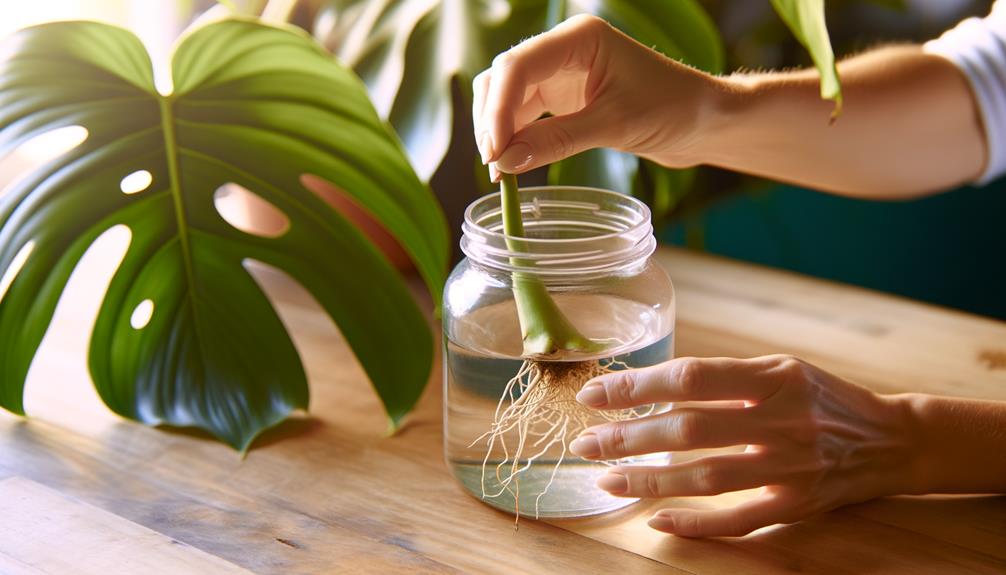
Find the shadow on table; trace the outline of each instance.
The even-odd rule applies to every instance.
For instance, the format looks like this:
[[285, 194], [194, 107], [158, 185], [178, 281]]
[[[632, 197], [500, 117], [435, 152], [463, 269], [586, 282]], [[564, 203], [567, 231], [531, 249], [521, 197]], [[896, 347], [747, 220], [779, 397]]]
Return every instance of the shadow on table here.
[[577, 530], [586, 526], [603, 541], [617, 541], [633, 551], [681, 568], [702, 572], [713, 568], [741, 573], [771, 571], [823, 573], [834, 572], [939, 574], [955, 572], [1006, 573], [1006, 548], [1001, 544], [1006, 538], [1006, 495], [893, 497], [845, 507], [792, 524], [767, 527], [741, 538], [691, 539], [660, 534], [645, 527], [645, 521], [657, 510], [668, 507], [707, 507], [708, 503], [693, 499], [644, 501], [619, 512], [593, 518], [555, 522], [559, 525]]
[[[858, 573], [893, 572], [925, 564], [938, 572], [942, 569], [958, 569], [969, 566], [987, 565], [989, 561], [1006, 564], [1006, 548], [1002, 544], [1006, 531], [1006, 496], [977, 495], [968, 496], [891, 497], [850, 506], [815, 516], [794, 524], [769, 527], [742, 538], [720, 540], [761, 554], [779, 552], [784, 564], [809, 559], [837, 564], [849, 564], [852, 558]], [[847, 557], [848, 549], [855, 549], [855, 558]]]
[[9, 425], [3, 427], [3, 432], [0, 436], [0, 449], [3, 455], [0, 459], [0, 476], [21, 476], [41, 482], [50, 474], [73, 477], [76, 467], [75, 462], [54, 452], [52, 448], [52, 439], [44, 435], [27, 419], [12, 420]]
[[[293, 416], [262, 432], [249, 447], [248, 451], [263, 448], [284, 440], [308, 435], [324, 426], [323, 422], [316, 417], [304, 414]], [[205, 430], [193, 427], [182, 427], [167, 425], [156, 425], [157, 430], [172, 435], [176, 435], [216, 442], [221, 441]]]

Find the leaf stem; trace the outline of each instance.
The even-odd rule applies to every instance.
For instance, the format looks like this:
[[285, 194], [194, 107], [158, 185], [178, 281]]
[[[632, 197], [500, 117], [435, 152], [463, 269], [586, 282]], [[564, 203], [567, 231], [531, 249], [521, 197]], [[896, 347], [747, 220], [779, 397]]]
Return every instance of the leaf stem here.
[[[525, 271], [514, 271], [512, 275], [513, 289], [523, 341], [523, 355], [528, 356], [550, 356], [562, 351], [599, 351], [603, 346], [582, 335], [564, 315], [550, 295], [541, 279], [533, 273]], [[501, 187], [502, 221], [507, 250], [518, 254], [527, 253], [527, 244], [521, 240], [526, 237], [524, 232], [521, 207], [516, 177], [511, 174], [502, 174]], [[524, 268], [533, 266], [533, 262], [518, 256], [512, 256], [509, 261], [512, 265]]]

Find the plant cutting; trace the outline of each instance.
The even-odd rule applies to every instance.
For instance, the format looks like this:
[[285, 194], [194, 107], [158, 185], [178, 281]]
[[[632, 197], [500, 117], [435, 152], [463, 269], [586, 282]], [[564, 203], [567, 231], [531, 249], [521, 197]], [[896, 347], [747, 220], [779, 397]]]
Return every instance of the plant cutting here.
[[506, 177], [502, 193], [481, 198], [467, 210], [461, 247], [467, 258], [454, 269], [445, 289], [444, 311], [446, 383], [445, 432], [448, 465], [464, 487], [489, 504], [514, 513], [540, 517], [564, 517], [597, 513], [621, 507], [631, 502], [585, 488], [585, 482], [605, 464], [568, 456], [568, 444], [579, 432], [597, 423], [639, 417], [652, 409], [595, 411], [580, 405], [574, 398], [586, 380], [613, 370], [646, 366], [667, 359], [673, 348], [674, 296], [668, 276], [649, 258], [656, 245], [646, 206], [627, 195], [601, 189], [556, 187], [530, 188], [518, 194], [512, 177]]
[[[623, 342], [593, 340], [582, 334], [565, 315], [550, 295], [545, 284], [533, 271], [533, 262], [511, 256], [511, 264], [522, 269], [511, 274], [512, 287], [523, 345], [523, 361], [516, 373], [504, 386], [490, 429], [472, 443], [486, 442], [486, 454], [482, 462], [482, 497], [499, 497], [505, 490], [512, 495], [516, 504], [515, 515], [520, 516], [519, 476], [550, 450], [560, 449], [559, 456], [549, 463], [551, 470], [548, 480], [535, 497], [535, 518], [539, 515], [540, 501], [547, 493], [565, 459], [569, 442], [587, 428], [598, 413], [576, 401], [576, 395], [586, 381], [614, 370], [630, 367], [616, 358], [602, 359], [605, 350]], [[500, 182], [503, 231], [507, 248], [518, 254], [527, 252], [520, 197], [516, 176], [503, 173]], [[651, 409], [606, 410], [599, 413], [606, 421], [618, 421], [648, 415]], [[487, 490], [486, 479], [490, 459], [498, 455], [493, 471], [497, 488]], [[516, 430], [517, 445], [507, 446], [506, 436]], [[586, 359], [574, 358], [593, 355], [597, 357]]]

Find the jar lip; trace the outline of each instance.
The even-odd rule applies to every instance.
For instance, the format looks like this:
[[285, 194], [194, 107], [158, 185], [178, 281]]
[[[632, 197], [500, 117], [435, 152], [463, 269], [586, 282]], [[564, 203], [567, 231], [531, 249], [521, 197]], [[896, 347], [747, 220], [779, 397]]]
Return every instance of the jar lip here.
[[626, 229], [607, 233], [575, 238], [517, 238], [501, 232], [497, 232], [478, 224], [473, 217], [474, 211], [484, 203], [492, 199], [499, 205], [501, 192], [497, 191], [480, 197], [467, 206], [464, 213], [464, 222], [488, 238], [504, 240], [509, 239], [518, 239], [527, 244], [534, 244], [540, 242], [551, 245], [566, 243], [581, 243], [588, 241], [611, 239], [635, 232], [641, 228], [652, 226], [651, 221], [652, 216], [651, 211], [645, 203], [630, 195], [597, 187], [564, 185], [525, 186], [519, 189], [519, 193], [563, 190], [598, 193], [604, 196], [617, 197], [620, 201], [624, 201], [640, 211], [642, 217], [634, 224]]
[[[532, 237], [518, 238], [504, 234], [500, 193], [489, 194], [472, 202], [465, 211], [461, 251], [472, 260], [498, 270], [527, 273], [546, 278], [599, 276], [628, 270], [651, 255], [656, 246], [650, 211], [646, 204], [628, 195], [605, 189], [576, 186], [537, 186], [520, 189], [520, 203], [525, 229]], [[535, 232], [541, 232], [544, 237], [535, 237]]]

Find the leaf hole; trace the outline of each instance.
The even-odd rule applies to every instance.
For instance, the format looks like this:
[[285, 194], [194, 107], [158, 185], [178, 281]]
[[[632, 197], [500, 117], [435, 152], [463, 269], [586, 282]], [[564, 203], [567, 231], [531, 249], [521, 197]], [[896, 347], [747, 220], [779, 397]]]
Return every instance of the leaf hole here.
[[124, 177], [120, 183], [120, 190], [125, 194], [134, 194], [148, 189], [152, 183], [153, 178], [150, 172], [146, 170], [138, 170]]
[[150, 299], [143, 299], [134, 309], [130, 318], [130, 323], [134, 330], [139, 330], [145, 328], [149, 323], [152, 317], [154, 310], [154, 302]]
[[8, 154], [0, 153], [0, 184], [3, 188], [0, 195], [4, 194], [15, 186], [24, 178], [34, 173], [34, 169], [42, 164], [66, 153], [83, 143], [88, 138], [88, 131], [81, 126], [67, 126], [45, 132], [30, 138], [17, 146]]
[[398, 240], [375, 216], [352, 196], [331, 182], [313, 174], [301, 174], [300, 179], [301, 184], [321, 198], [361, 231], [385, 256], [392, 265], [397, 269], [405, 271], [412, 269], [411, 258]]
[[78, 125], [74, 125], [54, 129], [32, 137], [21, 144], [17, 148], [17, 153], [30, 160], [41, 162], [49, 160], [65, 153], [76, 147], [85, 141], [88, 135], [87, 129]]
[[35, 245], [34, 241], [29, 241], [16, 253], [10, 264], [0, 279], [0, 302], [2, 302], [11, 285], [26, 263]]
[[249, 234], [263, 237], [276, 238], [287, 232], [290, 226], [290, 220], [284, 212], [260, 196], [235, 183], [228, 183], [218, 188], [214, 194], [214, 204], [221, 217], [229, 224], [237, 229]]

